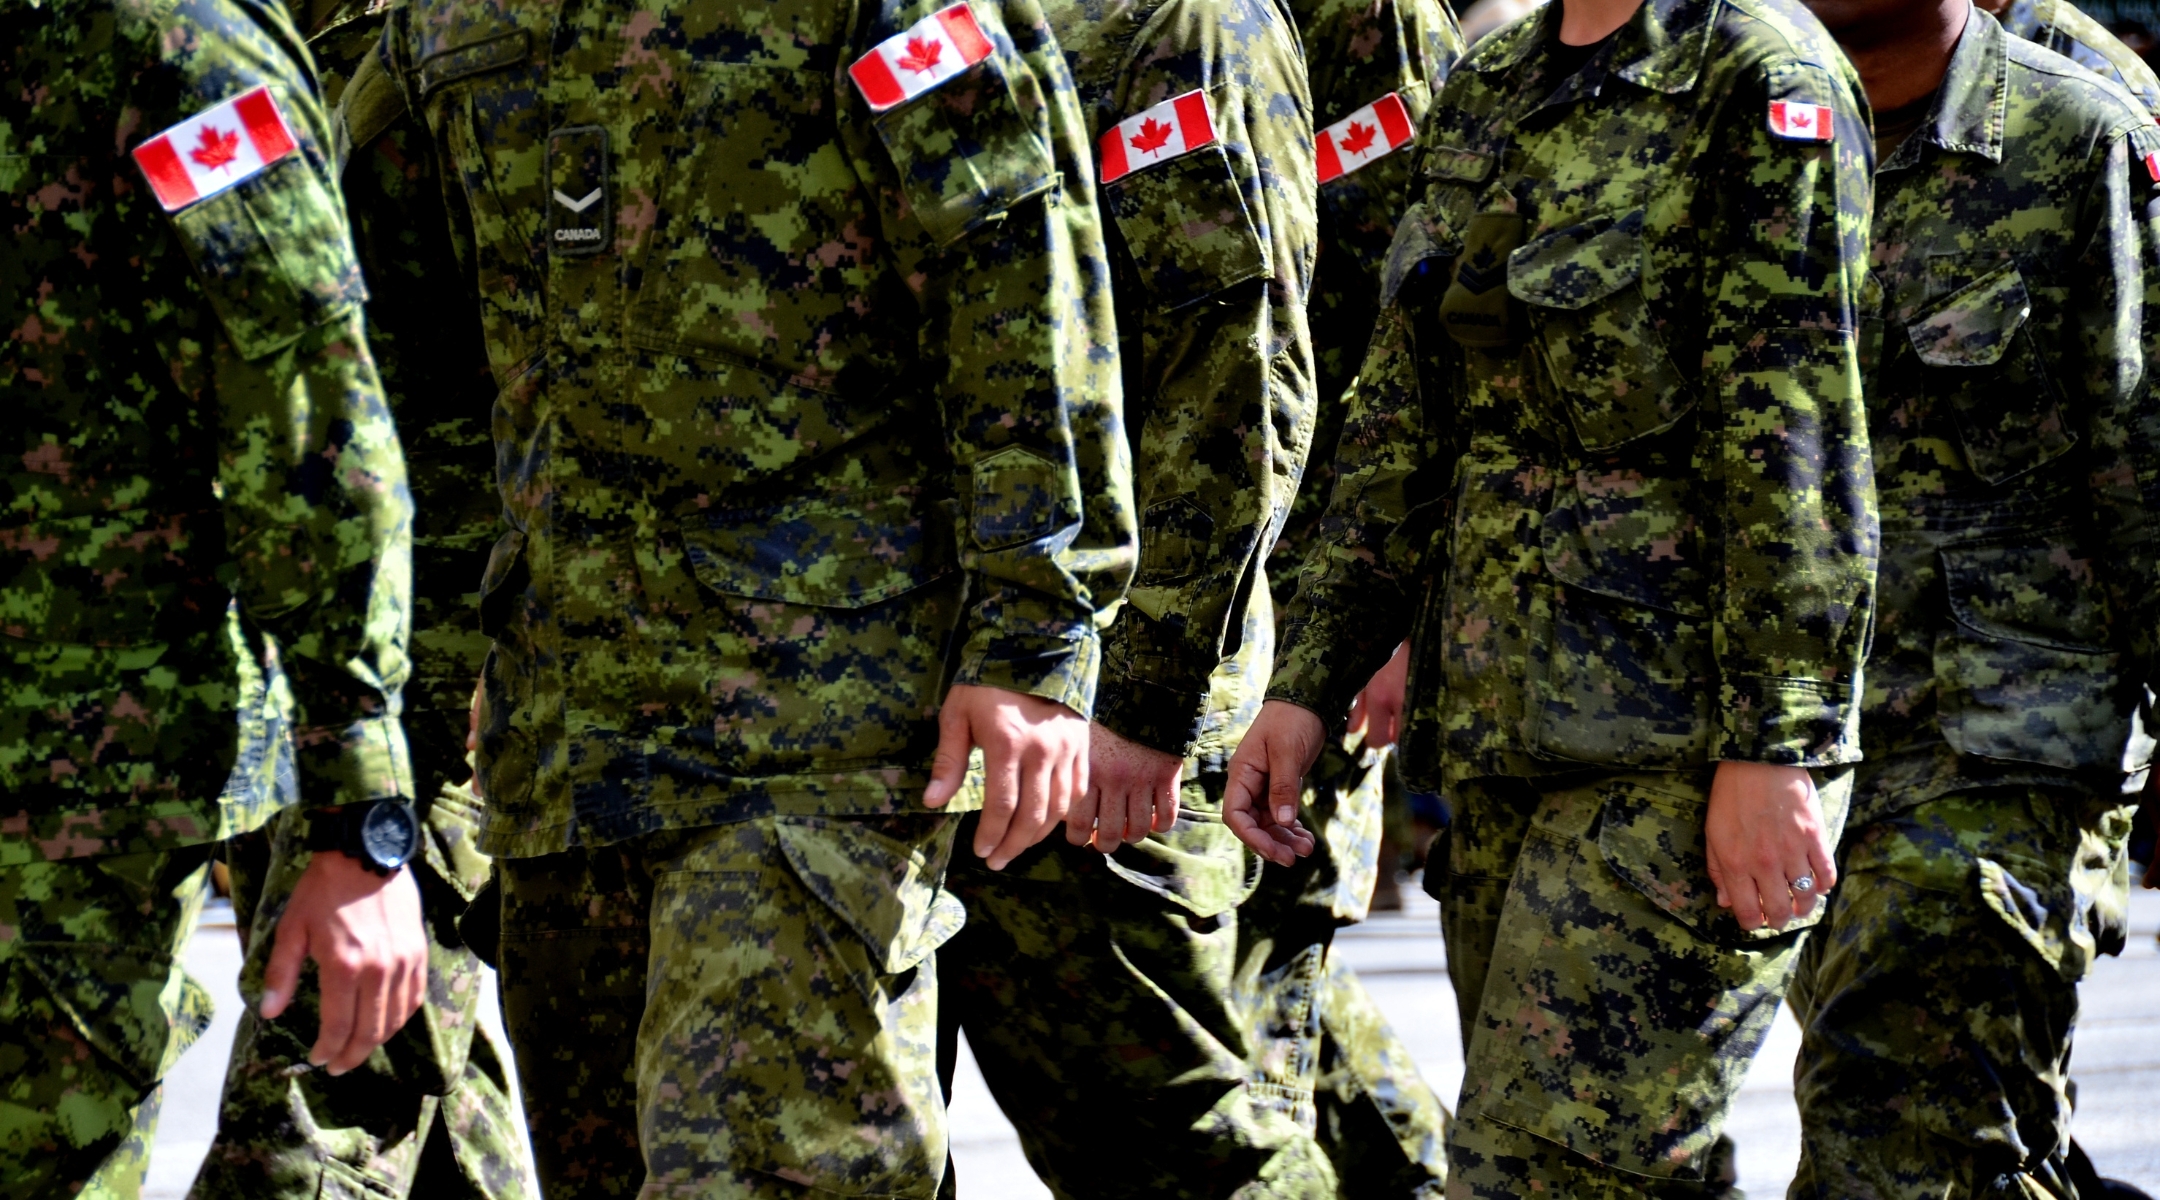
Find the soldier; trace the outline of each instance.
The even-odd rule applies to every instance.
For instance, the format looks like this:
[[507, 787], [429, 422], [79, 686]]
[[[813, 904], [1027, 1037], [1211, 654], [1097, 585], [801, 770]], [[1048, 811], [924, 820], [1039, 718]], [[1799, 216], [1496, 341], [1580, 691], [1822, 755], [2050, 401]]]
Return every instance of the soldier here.
[[[403, 710], [424, 836], [412, 870], [423, 893], [429, 939], [428, 995], [419, 1015], [379, 1056], [335, 1080], [319, 1073], [288, 1080], [289, 1035], [244, 1013], [222, 1098], [219, 1129], [190, 1196], [309, 1200], [357, 1174], [373, 1196], [507, 1200], [534, 1194], [520, 1121], [508, 1091], [505, 1059], [479, 1023], [483, 965], [455, 923], [488, 877], [465, 745], [472, 692], [488, 642], [478, 631], [477, 586], [499, 529], [487, 418], [494, 396], [475, 305], [432, 275], [456, 262], [442, 214], [442, 180], [417, 127], [396, 104], [378, 105], [391, 118], [381, 129], [368, 122], [372, 110], [339, 103], [346, 83], [380, 37], [390, 5], [352, 0], [341, 7], [291, 8], [296, 26], [318, 30], [310, 43], [332, 114], [356, 248], [369, 287], [368, 336], [391, 412], [410, 436], [406, 461], [415, 504], [411, 677], [403, 691]], [[258, 971], [270, 944], [260, 934], [283, 908], [283, 889], [310, 861], [305, 842], [273, 826], [228, 843], [224, 850], [250, 972]], [[271, 771], [246, 785], [289, 790], [291, 745], [274, 716], [262, 733]]]
[[494, 446], [508, 533], [495, 547], [480, 591], [488, 651], [478, 718], [484, 850], [497, 856], [503, 1000], [543, 1187], [549, 1196], [931, 1194], [947, 1160], [935, 1067], [936, 949], [960, 923], [959, 905], [940, 889], [958, 823], [944, 812], [979, 745], [991, 780], [972, 848], [1000, 869], [1057, 822], [1084, 783], [1101, 611], [1117, 601], [1132, 564], [1132, 515], [1100, 228], [1073, 87], [1034, 0], [858, 5], [820, 0], [779, 8], [616, 0], [573, 8], [492, 0], [413, 0], [348, 87], [349, 104], [386, 89], [418, 119], [449, 183], [458, 269], [476, 297], [495, 379]]
[[1091, 737], [1090, 790], [1068, 819], [1067, 839], [1035, 848], [1002, 873], [958, 862], [950, 885], [967, 906], [967, 924], [941, 957], [947, 1072], [962, 1029], [991, 1090], [1018, 1130], [1031, 1163], [1058, 1195], [1100, 1197], [1332, 1196], [1336, 1184], [1310, 1134], [1311, 1078], [1299, 1097], [1250, 1079], [1256, 1037], [1233, 993], [1240, 902], [1250, 893], [1257, 865], [1219, 817], [1223, 762], [1257, 708], [1273, 631], [1263, 563], [1288, 507], [1312, 432], [1314, 359], [1304, 311], [1314, 259], [1313, 122], [1296, 31], [1266, 0], [1171, 0], [1110, 19], [1090, 0], [1055, 0], [1046, 10], [1078, 85], [1097, 150], [1141, 523], [1140, 564], [1130, 598], [1106, 633], [1103, 680]]
[[[233, 600], [255, 669], [274, 644], [293, 700], [301, 824], [333, 837], [290, 882], [282, 913], [260, 925], [268, 959], [241, 988], [286, 1044], [285, 1077], [353, 1071], [406, 1022], [427, 985], [420, 892], [402, 862], [417, 834], [397, 693], [405, 677], [410, 509], [401, 454], [361, 331], [361, 280], [338, 200], [325, 114], [298, 38], [281, 7], [258, 0], [182, 0], [149, 8], [93, 0], [55, 0], [0, 10], [8, 89], [0, 107], [9, 236], [0, 254], [10, 307], [0, 365], [18, 456], [8, 478], [7, 687], [1, 741], [9, 806], [0, 837], [0, 1196], [134, 1196], [141, 1186], [165, 1073], [210, 1020], [208, 996], [179, 965], [217, 840], [261, 827], [273, 814], [260, 789], [220, 805], [220, 787], [234, 765], [241, 670], [226, 635]], [[316, 962], [315, 1001], [290, 1013], [304, 960]]]
[[1413, 783], [1445, 791], [1456, 813], [1442, 902], [1449, 966], [1463, 1020], [1468, 1076], [1447, 1140], [1450, 1197], [1702, 1195], [1725, 1111], [1775, 1012], [1819, 887], [1827, 887], [1858, 743], [1854, 687], [1872, 611], [1875, 517], [1854, 337], [1869, 191], [1865, 112], [1842, 54], [1805, 10], [1780, 0], [1563, 0], [1480, 42], [1452, 72], [1416, 140], [1420, 196], [1400, 225], [1383, 274], [1381, 327], [1353, 392], [1325, 534], [1306, 558], [1265, 708], [1232, 761], [1225, 819], [1274, 862], [1287, 864], [1314, 844], [1295, 816], [1299, 780], [1365, 680], [1411, 635], [1406, 763]]
[[2067, 1062], [2079, 981], [2095, 957], [2122, 946], [2131, 807], [2152, 750], [2136, 699], [2154, 684], [2160, 413], [2150, 383], [2154, 182], [2160, 179], [2160, 132], [2129, 96], [2070, 60], [2012, 36], [1964, 1], [1810, 0], [1854, 60], [1875, 110], [1878, 163], [1866, 377], [1882, 517], [1880, 606], [1862, 713], [1866, 750], [1827, 916], [1803, 952], [1791, 995], [1805, 1034], [1796, 1079], [1805, 1137], [1794, 1197], [2080, 1196], [2068, 1175]]
[[[1391, 754], [1402, 681], [1400, 653], [1355, 705], [1349, 738], [1328, 745], [1309, 777], [1300, 816], [1316, 836], [1316, 852], [1290, 869], [1269, 869], [1239, 914], [1241, 984], [1263, 1039], [1260, 1080], [1317, 1099], [1312, 1121], [1347, 1196], [1436, 1194], [1446, 1178], [1442, 1149], [1446, 1111], [1351, 969], [1328, 952], [1336, 928], [1362, 920], [1394, 886], [1407, 797]], [[1330, 490], [1346, 395], [1376, 324], [1381, 263], [1409, 195], [1414, 143], [1408, 139], [1465, 44], [1446, 0], [1291, 0], [1304, 46], [1323, 152], [1319, 169], [1320, 249], [1310, 310], [1320, 398], [1313, 444], [1285, 530], [1270, 556], [1269, 582], [1284, 605], [1294, 593], [1298, 561], [1315, 534]]]

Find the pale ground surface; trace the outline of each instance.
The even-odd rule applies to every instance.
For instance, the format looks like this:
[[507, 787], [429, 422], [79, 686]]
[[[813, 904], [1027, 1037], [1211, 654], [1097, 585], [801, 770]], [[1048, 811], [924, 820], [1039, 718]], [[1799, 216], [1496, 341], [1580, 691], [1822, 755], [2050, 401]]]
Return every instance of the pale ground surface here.
[[[2085, 986], [2076, 1072], [2081, 1087], [2077, 1134], [2102, 1171], [2160, 1194], [2160, 993], [2160, 892], [2136, 892], [2130, 945], [2121, 958], [2104, 960]], [[1344, 931], [1337, 943], [1418, 1059], [1435, 1091], [1452, 1098], [1461, 1082], [1462, 1063], [1435, 906], [1413, 886], [1404, 888], [1411, 909]], [[184, 1057], [171, 1078], [145, 1200], [180, 1200], [213, 1134], [219, 1089], [240, 1003], [234, 984], [240, 957], [227, 910], [214, 908], [190, 946], [189, 967], [217, 996], [218, 1020], [209, 1034]], [[1759, 1200], [1782, 1195], [1797, 1158], [1800, 1134], [1789, 1083], [1800, 1034], [1789, 1018], [1781, 1017], [1752, 1071], [1729, 1127], [1739, 1145], [1743, 1188]], [[1050, 1195], [1028, 1168], [1011, 1127], [999, 1114], [971, 1060], [963, 1056], [952, 1112], [953, 1142], [962, 1193], [983, 1200], [1043, 1200]]]

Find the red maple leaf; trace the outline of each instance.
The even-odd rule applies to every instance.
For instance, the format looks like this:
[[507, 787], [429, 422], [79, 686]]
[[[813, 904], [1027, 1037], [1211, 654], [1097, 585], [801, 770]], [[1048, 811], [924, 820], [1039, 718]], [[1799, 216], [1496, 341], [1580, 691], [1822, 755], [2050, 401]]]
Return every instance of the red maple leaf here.
[[206, 125], [201, 128], [198, 147], [188, 152], [189, 156], [204, 168], [212, 169], [221, 168], [231, 163], [237, 156], [238, 135], [234, 132], [221, 132], [212, 127]]
[[1375, 127], [1352, 121], [1341, 144], [1341, 149], [1347, 153], [1356, 154], [1362, 153], [1372, 145], [1377, 131]]
[[1163, 147], [1167, 142], [1172, 132], [1172, 126], [1147, 117], [1143, 122], [1138, 133], [1130, 139], [1133, 146], [1143, 152], [1153, 152]]
[[911, 37], [906, 44], [907, 54], [899, 60], [899, 66], [918, 73], [927, 72], [935, 68], [942, 56], [943, 44], [935, 39]]

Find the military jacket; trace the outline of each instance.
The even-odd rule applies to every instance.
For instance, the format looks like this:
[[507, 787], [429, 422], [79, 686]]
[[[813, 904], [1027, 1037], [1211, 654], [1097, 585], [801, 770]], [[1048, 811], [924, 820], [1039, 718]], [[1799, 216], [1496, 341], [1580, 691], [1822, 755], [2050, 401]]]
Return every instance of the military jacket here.
[[1555, 80], [1548, 68], [1560, 10], [1545, 8], [1484, 40], [1454, 69], [1417, 138], [1419, 197], [1403, 219], [1383, 273], [1383, 316], [1346, 419], [1327, 530], [1304, 564], [1270, 692], [1339, 722], [1350, 698], [1407, 633], [1413, 637], [1406, 764], [1422, 781], [1600, 766], [1666, 767], [1730, 759], [1817, 766], [1858, 756], [1856, 686], [1872, 610], [1876, 524], [1855, 340], [1856, 298], [1864, 276], [1870, 150], [1866, 112], [1847, 62], [1810, 14], [1790, 0], [1651, 0], [1571, 77]]
[[[9, 679], [0, 720], [0, 864], [163, 849], [239, 833], [272, 815], [258, 795], [217, 800], [236, 755], [239, 672], [224, 626], [234, 598], [253, 654], [274, 640], [297, 708], [301, 802], [320, 806], [411, 792], [396, 704], [405, 673], [410, 510], [402, 459], [361, 329], [362, 287], [330, 164], [327, 120], [301, 45], [282, 8], [262, 0], [54, 0], [0, 9], [1, 69], [15, 83], [0, 96], [0, 185], [10, 236], [0, 241], [7, 339], [0, 343], [0, 419], [12, 430], [0, 530], [0, 655]], [[182, 174], [192, 183], [146, 172], [129, 153], [143, 147]]]
[[1100, 654], [1096, 622], [1130, 577], [1134, 540], [1104, 257], [1086, 145], [1069, 78], [1034, 0], [965, 0], [960, 4], [794, 0], [754, 5], [605, 0], [563, 6], [508, 0], [420, 0], [395, 14], [377, 60], [424, 123], [450, 183], [462, 274], [477, 296], [498, 394], [493, 413], [498, 485], [510, 531], [494, 549], [482, 590], [482, 621], [494, 640], [484, 677], [480, 759], [492, 854], [528, 855], [767, 813], [836, 814], [890, 811], [913, 802], [925, 780], [945, 686], [956, 681], [1038, 694], [1088, 713]]
[[[1263, 565], [1295, 490], [1309, 440], [1314, 406], [1312, 349], [1304, 313], [1315, 254], [1312, 111], [1295, 31], [1270, 0], [1172, 0], [1117, 7], [1096, 0], [1055, 0], [1045, 7], [1079, 88], [1094, 147], [1105, 226], [1109, 230], [1127, 420], [1141, 523], [1139, 568], [1127, 603], [1107, 633], [1098, 720], [1125, 737], [1206, 763], [1226, 758], [1262, 697], [1269, 647], [1237, 657], [1248, 632], [1267, 638]], [[1204, 129], [1169, 128], [1180, 97], [1204, 97]]]
[[2143, 158], [2156, 147], [2151, 118], [2071, 61], [2014, 37], [1976, 8], [1954, 53], [1934, 111], [1877, 170], [1871, 298], [1863, 341], [1882, 524], [1879, 619], [1866, 687], [1860, 817], [1978, 784], [2076, 780], [2113, 785], [2145, 765], [2152, 743], [2131, 722], [2144, 688], [2151, 686], [2155, 604], [2160, 601], [2160, 515], [2153, 506], [2160, 477], [2160, 416], [2147, 365], [2155, 175]]
[[2065, 0], [2016, 0], [1999, 16], [2002, 27], [2012, 34], [2041, 45], [2076, 62], [2125, 88], [2151, 113], [2160, 114], [2160, 79], [2146, 62], [2095, 19]]
[[403, 690], [403, 716], [418, 786], [425, 796], [468, 777], [466, 742], [471, 700], [489, 641], [479, 628], [479, 592], [490, 550], [503, 532], [489, 420], [495, 395], [478, 308], [469, 292], [446, 284], [458, 261], [447, 217], [442, 166], [423, 127], [382, 72], [371, 72], [375, 93], [345, 97], [347, 85], [378, 45], [395, 2], [347, 0], [314, 25], [308, 41], [333, 112], [334, 137], [344, 150], [340, 176], [352, 218], [353, 238], [370, 292], [366, 313], [369, 339], [390, 408], [400, 427], [414, 503], [411, 677]]
[[[1344, 415], [1343, 396], [1363, 359], [1378, 317], [1380, 268], [1397, 222], [1408, 203], [1415, 144], [1413, 140], [1376, 156], [1337, 160], [1346, 170], [1319, 185], [1320, 251], [1309, 310], [1320, 399], [1311, 449], [1291, 514], [1271, 555], [1270, 582], [1285, 601], [1295, 589], [1297, 565], [1318, 525], [1332, 487], [1334, 458]], [[1452, 65], [1466, 51], [1466, 42], [1446, 0], [1288, 0], [1305, 48], [1317, 126], [1341, 126], [1345, 142], [1367, 142], [1367, 154], [1388, 144], [1388, 133], [1367, 109], [1396, 96], [1413, 131]]]

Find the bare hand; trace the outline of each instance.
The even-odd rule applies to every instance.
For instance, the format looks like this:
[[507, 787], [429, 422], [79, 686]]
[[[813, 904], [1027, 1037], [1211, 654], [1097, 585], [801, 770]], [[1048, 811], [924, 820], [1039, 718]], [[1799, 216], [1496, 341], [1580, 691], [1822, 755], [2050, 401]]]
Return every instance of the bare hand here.
[[1281, 866], [1293, 865], [1297, 857], [1311, 854], [1316, 842], [1297, 820], [1303, 778], [1324, 747], [1325, 730], [1318, 716], [1301, 706], [1284, 701], [1269, 700], [1237, 748], [1229, 764], [1224, 803], [1224, 821], [1239, 838], [1257, 854]]
[[425, 994], [429, 953], [419, 891], [407, 869], [382, 877], [339, 851], [316, 851], [277, 924], [260, 1007], [264, 1019], [274, 1019], [287, 1009], [296, 991], [303, 962], [312, 957], [319, 971], [321, 1030], [309, 1056], [310, 1063], [338, 1076], [362, 1064], [373, 1050], [391, 1038], [417, 1010]]
[[1074, 804], [1066, 820], [1067, 840], [1076, 847], [1091, 843], [1100, 853], [1113, 853], [1124, 843], [1138, 843], [1151, 833], [1168, 831], [1178, 818], [1183, 759], [1124, 738], [1099, 724], [1090, 725], [1088, 786]]
[[1064, 705], [1039, 697], [992, 687], [958, 684], [952, 688], [938, 718], [940, 735], [924, 800], [926, 807], [943, 807], [957, 794], [965, 779], [971, 749], [980, 745], [985, 755], [985, 800], [972, 849], [996, 871], [1043, 838], [1054, 824], [1064, 820], [1074, 800], [1087, 789], [1089, 723]]
[[1399, 740], [1405, 701], [1408, 666], [1408, 641], [1398, 646], [1389, 660], [1373, 677], [1353, 701], [1349, 714], [1348, 727], [1350, 732], [1362, 735], [1362, 745], [1373, 750], [1393, 745]]
[[[1706, 855], [1719, 906], [1730, 908], [1743, 929], [1752, 930], [1765, 924], [1781, 930], [1797, 916], [1807, 916], [1836, 882], [1833, 847], [1825, 829], [1819, 798], [1810, 775], [1804, 768], [1735, 761], [1719, 762], [1711, 787], [1705, 829]], [[1793, 887], [1794, 881], [1808, 881], [1807, 889]]]

